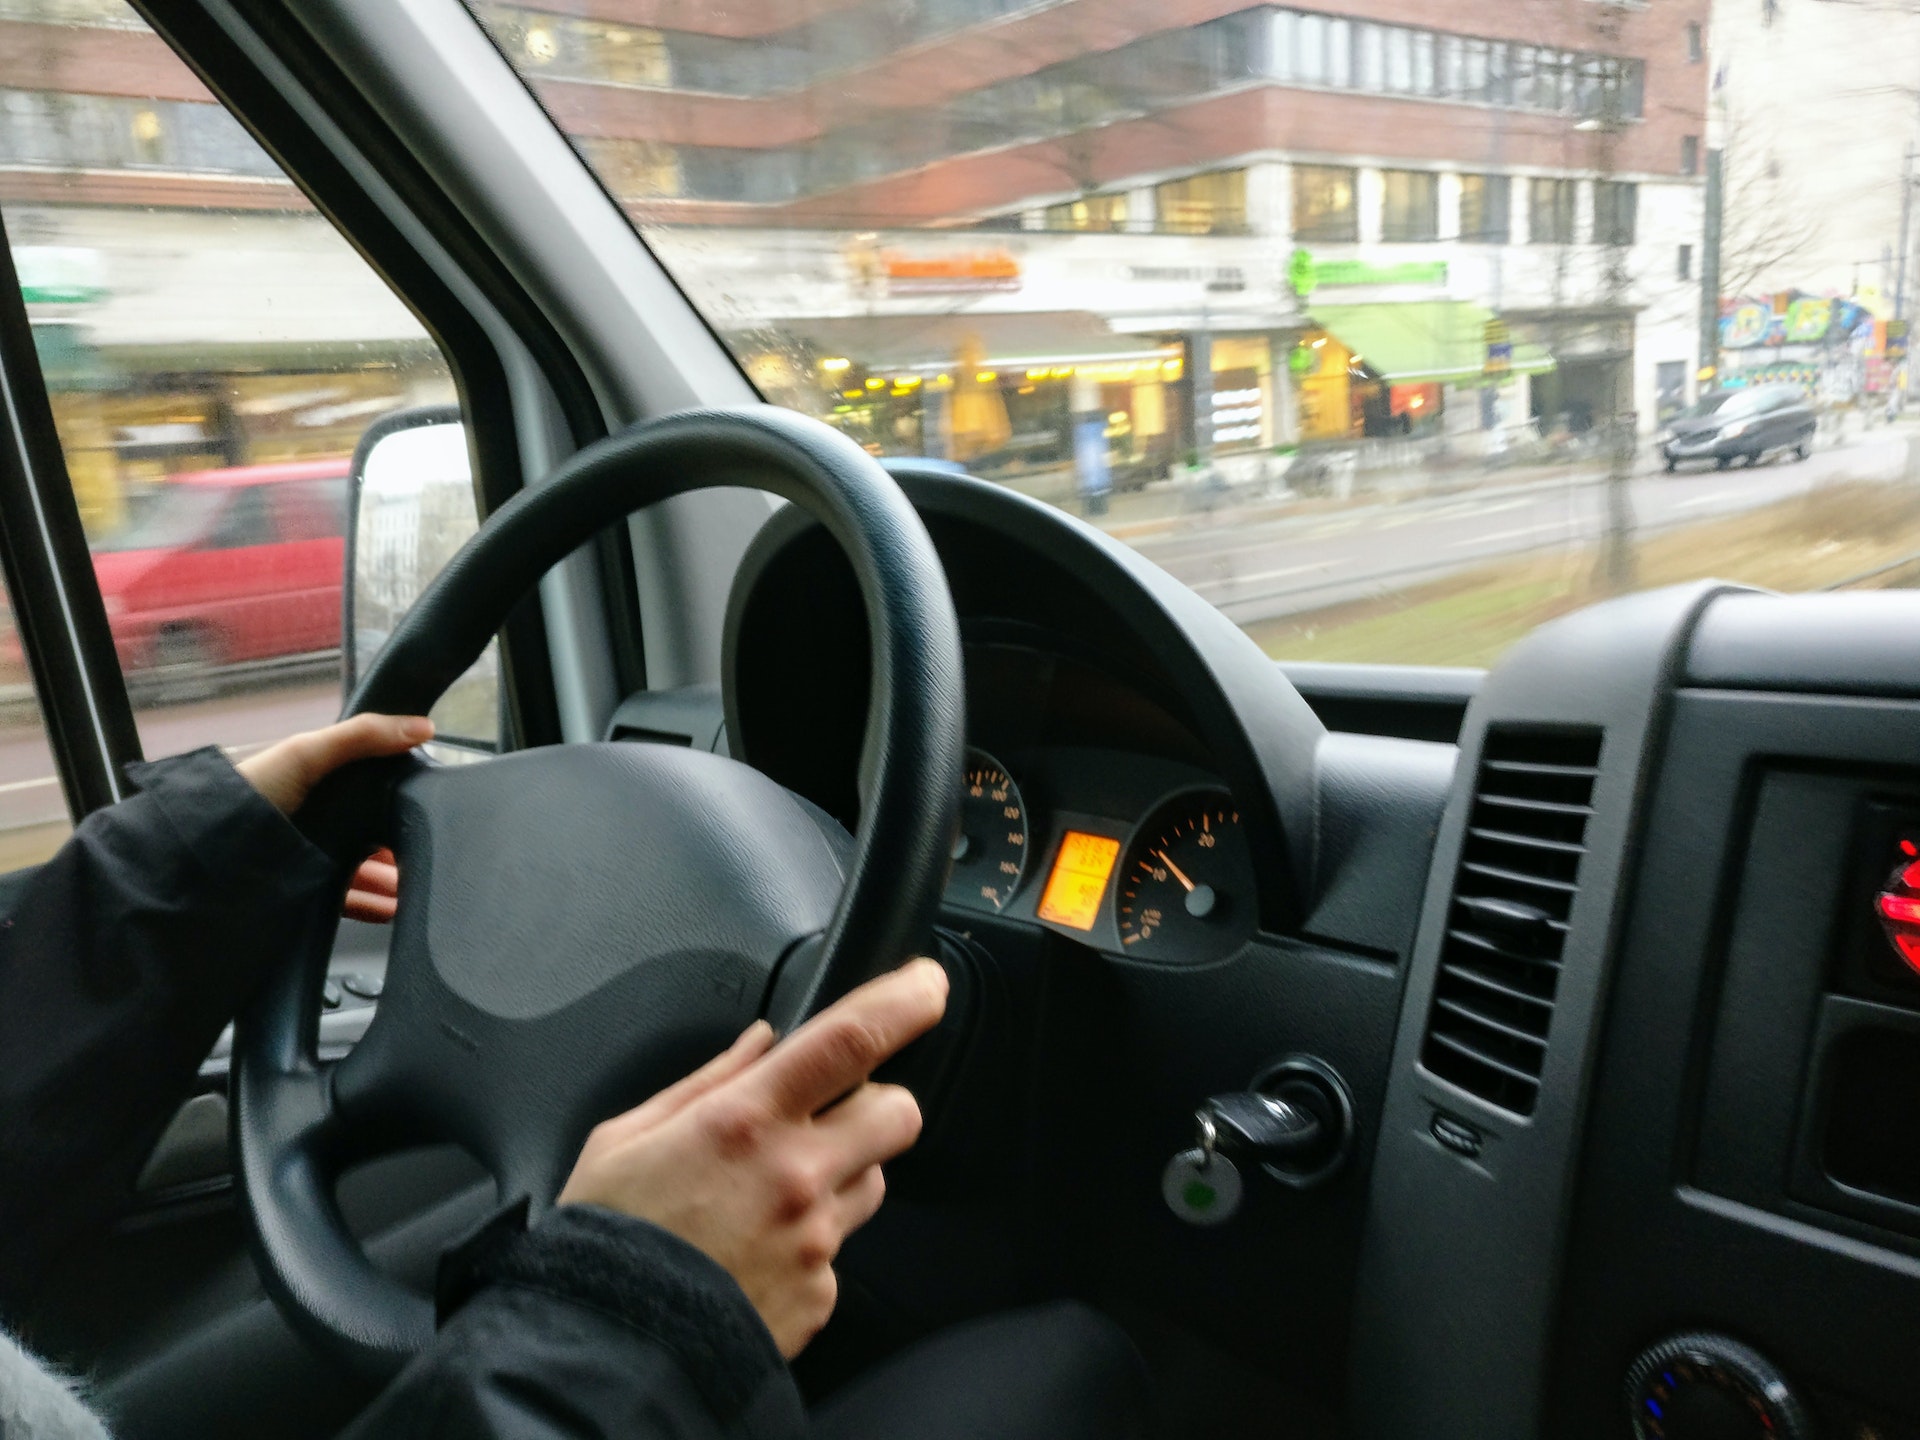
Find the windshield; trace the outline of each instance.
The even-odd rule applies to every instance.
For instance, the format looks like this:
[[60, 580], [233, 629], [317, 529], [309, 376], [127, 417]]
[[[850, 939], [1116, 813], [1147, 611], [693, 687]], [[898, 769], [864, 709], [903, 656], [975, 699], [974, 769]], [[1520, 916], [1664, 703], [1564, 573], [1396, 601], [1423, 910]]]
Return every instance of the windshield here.
[[[1642, 6], [1551, 0], [1521, 8], [1336, 1], [1313, 9], [1149, 6], [1097, 0], [544, 1], [474, 9], [768, 400], [826, 419], [877, 455], [928, 455], [1082, 515], [1186, 581], [1280, 658], [1483, 665], [1541, 622], [1613, 593], [1712, 575], [1780, 589], [1909, 583], [1920, 571], [1920, 503], [1905, 421], [1907, 256], [1913, 244], [1897, 180], [1915, 124], [1910, 97], [1804, 56], [1880, 53], [1886, 23], [1920, 35], [1920, 18], [1842, 6]], [[1767, 412], [1726, 452], [1668, 453], [1675, 418], [1752, 406], [1759, 386], [1787, 384], [1816, 402]]]
[[123, 552], [182, 548], [203, 537], [231, 492], [223, 487], [166, 483], [144, 496], [130, 498], [128, 505], [128, 522], [121, 528], [91, 542], [91, 549], [97, 553]]

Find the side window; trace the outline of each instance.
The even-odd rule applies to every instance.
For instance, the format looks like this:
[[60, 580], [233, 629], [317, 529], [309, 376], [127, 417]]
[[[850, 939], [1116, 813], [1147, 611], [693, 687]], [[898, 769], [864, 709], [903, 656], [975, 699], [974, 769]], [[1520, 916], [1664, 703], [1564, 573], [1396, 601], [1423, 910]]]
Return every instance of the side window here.
[[294, 482], [271, 487], [275, 513], [277, 538], [285, 543], [342, 539], [346, 529], [347, 481], [343, 479]]
[[[155, 757], [213, 743], [243, 755], [293, 731], [327, 723], [340, 708], [341, 564], [323, 547], [273, 541], [345, 538], [347, 464], [365, 427], [391, 412], [457, 400], [447, 363], [416, 318], [169, 49], [121, 0], [27, 7], [9, 23], [21, 54], [59, 54], [61, 64], [20, 72], [0, 109], [0, 170], [31, 170], [33, 183], [0, 190], [0, 199], [67, 463], [147, 755]], [[0, 760], [0, 836], [9, 812], [10, 783], [52, 777], [50, 763]], [[25, 674], [12, 646], [0, 650], [0, 723]], [[461, 731], [493, 739], [492, 694], [463, 708]], [[232, 500], [215, 520], [192, 491], [226, 491]], [[257, 563], [221, 564], [211, 552], [258, 547]], [[168, 555], [164, 564], [135, 561], [130, 552]]]
[[277, 539], [262, 487], [248, 487], [239, 490], [229, 500], [204, 545], [207, 550], [233, 550], [250, 548], [272, 543]]

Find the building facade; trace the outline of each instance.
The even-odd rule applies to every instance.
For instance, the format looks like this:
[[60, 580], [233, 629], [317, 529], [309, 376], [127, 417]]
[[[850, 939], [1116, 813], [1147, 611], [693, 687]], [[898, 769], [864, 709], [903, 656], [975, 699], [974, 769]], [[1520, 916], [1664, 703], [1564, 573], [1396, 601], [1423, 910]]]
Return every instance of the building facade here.
[[[1338, 11], [1197, 0], [652, 0], [542, 0], [538, 5], [477, 5], [482, 20], [770, 396], [820, 413], [878, 451], [934, 453], [1007, 477], [1066, 468], [1121, 486], [1204, 460], [1424, 435], [1467, 451], [1528, 420], [1573, 430], [1629, 410], [1644, 428], [1684, 396], [1697, 364], [1703, 157], [1708, 87], [1706, 0], [1654, 5], [1577, 0], [1339, 0]], [[49, 276], [35, 306], [51, 368], [69, 367], [102, 467], [168, 469], [179, 456], [264, 460], [330, 443], [316, 412], [346, 417], [433, 391], [423, 335], [386, 293], [301, 254], [322, 221], [120, 0], [0, 0], [0, 194], [14, 238]], [[277, 292], [211, 345], [191, 294], [270, 274]], [[124, 215], [159, 206], [180, 239], [163, 253], [125, 233]], [[191, 419], [187, 361], [245, 384], [209, 387]], [[326, 385], [311, 383], [314, 354], [336, 354]]]

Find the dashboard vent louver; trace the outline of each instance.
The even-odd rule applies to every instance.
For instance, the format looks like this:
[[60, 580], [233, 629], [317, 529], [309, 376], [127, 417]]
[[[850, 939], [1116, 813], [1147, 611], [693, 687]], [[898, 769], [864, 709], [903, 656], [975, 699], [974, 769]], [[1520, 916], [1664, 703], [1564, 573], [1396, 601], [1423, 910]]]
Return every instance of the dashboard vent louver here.
[[1577, 888], [1601, 746], [1601, 731], [1494, 726], [1488, 730], [1451, 904], [1422, 1057], [1427, 1070], [1514, 1114], [1529, 1116], [1535, 1107], [1571, 908]]

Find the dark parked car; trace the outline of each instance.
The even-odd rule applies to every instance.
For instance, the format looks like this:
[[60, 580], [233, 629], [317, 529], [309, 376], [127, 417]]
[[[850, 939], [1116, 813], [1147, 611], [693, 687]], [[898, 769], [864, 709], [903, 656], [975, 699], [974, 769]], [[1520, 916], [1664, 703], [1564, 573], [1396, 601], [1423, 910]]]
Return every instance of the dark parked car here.
[[1713, 391], [1671, 421], [1660, 435], [1659, 448], [1669, 473], [1683, 462], [1710, 460], [1723, 469], [1742, 456], [1750, 466], [1769, 453], [1789, 448], [1797, 459], [1804, 459], [1809, 452], [1818, 421], [1807, 393], [1798, 385], [1781, 383], [1736, 390]]

